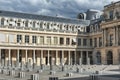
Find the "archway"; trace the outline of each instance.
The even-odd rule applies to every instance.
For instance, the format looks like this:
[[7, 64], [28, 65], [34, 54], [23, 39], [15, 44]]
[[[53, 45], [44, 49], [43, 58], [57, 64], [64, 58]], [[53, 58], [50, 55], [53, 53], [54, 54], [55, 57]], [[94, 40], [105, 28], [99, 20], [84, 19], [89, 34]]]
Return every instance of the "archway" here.
[[96, 54], [96, 62], [97, 64], [101, 64], [101, 54], [102, 53], [98, 52]]
[[108, 65], [113, 64], [113, 55], [112, 51], [108, 51], [107, 54], [107, 63]]

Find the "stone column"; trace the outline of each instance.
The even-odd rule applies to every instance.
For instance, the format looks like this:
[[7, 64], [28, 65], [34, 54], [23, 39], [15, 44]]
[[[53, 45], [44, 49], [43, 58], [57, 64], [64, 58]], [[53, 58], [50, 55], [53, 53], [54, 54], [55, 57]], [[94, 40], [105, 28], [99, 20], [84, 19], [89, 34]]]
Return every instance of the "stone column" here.
[[44, 64], [42, 63], [43, 61], [43, 50], [41, 50], [40, 62], [40, 65]]
[[35, 50], [33, 50], [33, 64], [37, 63], [36, 62], [35, 55]]
[[70, 51], [68, 51], [68, 64], [69, 66], [71, 61], [70, 60]]
[[49, 53], [49, 49], [48, 52], [47, 57], [48, 57], [47, 61], [47, 65], [51, 65], [49, 63], [49, 57], [50, 59]]
[[106, 46], [106, 45], [107, 41], [106, 43], [107, 38], [106, 33], [106, 28], [104, 31], [104, 46]]
[[64, 51], [62, 51], [62, 65], [64, 65]]
[[87, 54], [87, 65], [90, 65], [90, 60], [88, 50], [86, 54]]
[[58, 57], [58, 51], [56, 49], [56, 52], [55, 61], [56, 59], [55, 64], [58, 65], [58, 59], [57, 61]]
[[82, 50], [80, 54], [81, 56], [81, 64], [82, 66], [83, 58], [83, 52]]
[[17, 51], [17, 59], [16, 59], [19, 64], [19, 48]]
[[8, 58], [8, 66], [11, 66], [11, 49], [9, 49]]
[[118, 38], [119, 40], [118, 36], [119, 38], [118, 33], [118, 25], [116, 28], [116, 46], [118, 46]]
[[28, 60], [28, 50], [26, 50], [26, 56], [25, 54], [26, 59], [25, 59], [27, 64]]
[[114, 25], [114, 36], [113, 34], [114, 37], [113, 46], [117, 45], [116, 44], [116, 27]]
[[0, 66], [2, 62], [1, 53], [1, 48], [0, 50]]
[[77, 51], [74, 51], [74, 55], [75, 59], [74, 57], [75, 61], [74, 59], [74, 64], [76, 64], [76, 55]]
[[103, 34], [102, 35], [102, 45], [104, 48], [104, 28], [102, 31]]

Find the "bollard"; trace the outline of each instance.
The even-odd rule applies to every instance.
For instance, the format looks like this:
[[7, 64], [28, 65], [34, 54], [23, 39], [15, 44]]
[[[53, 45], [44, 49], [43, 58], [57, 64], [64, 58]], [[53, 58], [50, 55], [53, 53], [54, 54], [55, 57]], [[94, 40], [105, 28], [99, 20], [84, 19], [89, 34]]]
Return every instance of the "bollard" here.
[[14, 76], [15, 75], [15, 71], [14, 70], [10, 70], [9, 72], [9, 76]]
[[70, 77], [74, 74], [71, 73], [66, 73], [66, 76]]
[[49, 80], [59, 80], [58, 77], [49, 77]]
[[54, 71], [50, 71], [50, 75], [55, 75], [56, 72]]
[[25, 76], [25, 72], [20, 72], [19, 74], [19, 78], [24, 78]]
[[39, 75], [37, 74], [33, 74], [32, 76], [31, 74], [31, 79], [34, 80], [39, 80]]

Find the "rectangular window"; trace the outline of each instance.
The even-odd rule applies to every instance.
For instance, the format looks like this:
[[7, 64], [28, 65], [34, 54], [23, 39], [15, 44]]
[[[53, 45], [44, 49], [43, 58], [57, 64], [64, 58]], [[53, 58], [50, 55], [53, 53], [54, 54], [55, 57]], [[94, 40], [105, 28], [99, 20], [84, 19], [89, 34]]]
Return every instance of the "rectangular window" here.
[[103, 46], [102, 45], [102, 37], [99, 37], [99, 47]]
[[60, 40], [60, 45], [63, 45], [64, 43], [64, 38], [61, 37]]
[[21, 43], [22, 41], [22, 35], [17, 35], [17, 43]]
[[70, 45], [70, 38], [66, 38], [66, 45]]
[[87, 46], [87, 39], [83, 39], [83, 46]]
[[32, 43], [37, 43], [37, 36], [32, 36]]
[[97, 38], [94, 38], [94, 47], [97, 47]]
[[92, 46], [93, 42], [92, 44], [92, 39], [90, 39], [90, 46]]
[[82, 39], [78, 38], [78, 46], [82, 45], [81, 44], [81, 40]]
[[25, 35], [25, 43], [29, 43], [29, 35]]
[[6, 35], [1, 33], [0, 34], [0, 42], [6, 42]]
[[40, 36], [40, 44], [44, 44], [44, 36]]
[[25, 22], [25, 27], [28, 27], [28, 21]]
[[1, 21], [1, 25], [4, 25], [4, 18], [2, 18]]
[[15, 41], [14, 36], [16, 35], [10, 34], [9, 35], [9, 43], [14, 43]]
[[109, 18], [112, 19], [113, 19], [113, 11], [110, 11], [109, 14]]
[[109, 38], [110, 42], [109, 41], [110, 44], [108, 45], [112, 46], [113, 45], [113, 41], [114, 37], [113, 39], [113, 34], [110, 34], [110, 40]]
[[54, 37], [54, 44], [58, 44], [58, 38], [56, 37]]
[[47, 44], [50, 45], [51, 43], [51, 37], [47, 37]]

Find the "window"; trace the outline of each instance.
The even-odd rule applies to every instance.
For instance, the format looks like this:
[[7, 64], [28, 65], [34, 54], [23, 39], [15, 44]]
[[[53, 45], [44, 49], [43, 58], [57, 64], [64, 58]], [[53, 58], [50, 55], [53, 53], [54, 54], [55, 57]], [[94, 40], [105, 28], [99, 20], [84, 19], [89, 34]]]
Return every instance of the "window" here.
[[36, 22], [34, 20], [33, 25], [34, 29], [36, 25], [35, 26]]
[[81, 40], [82, 39], [78, 38], [78, 46], [82, 45], [81, 44]]
[[60, 24], [60, 30], [62, 30], [62, 24]]
[[28, 27], [28, 21], [25, 22], [25, 27]]
[[99, 37], [99, 47], [103, 46], [102, 45], [102, 37]]
[[44, 44], [44, 36], [40, 36], [40, 44]]
[[51, 37], [47, 37], [47, 44], [50, 45], [51, 43]]
[[9, 36], [9, 43], [14, 43], [15, 41], [14, 36], [16, 35], [12, 34], [7, 35]]
[[40, 27], [42, 30], [43, 26], [43, 22], [40, 23]]
[[56, 37], [54, 37], [54, 44], [57, 44], [58, 42], [58, 38]]
[[113, 19], [113, 11], [110, 11], [109, 14], [109, 18], [112, 19]]
[[70, 45], [70, 38], [66, 38], [66, 45]]
[[17, 26], [20, 26], [20, 23], [17, 23]]
[[29, 35], [25, 35], [25, 43], [29, 43]]
[[97, 38], [94, 38], [94, 47], [97, 47]]
[[76, 45], [77, 41], [76, 37], [75, 39], [74, 37], [72, 40], [72, 45]]
[[37, 36], [32, 36], [32, 43], [37, 43]]
[[0, 33], [0, 42], [6, 42], [6, 34], [4, 34]]
[[17, 43], [21, 43], [22, 41], [22, 35], [17, 35]]
[[4, 18], [2, 18], [1, 21], [1, 25], [4, 25]]
[[60, 45], [63, 45], [64, 43], [64, 38], [61, 37], [60, 40]]
[[49, 23], [47, 23], [47, 29], [50, 29]]
[[83, 46], [87, 46], [87, 39], [83, 39]]
[[110, 46], [114, 45], [113, 44], [113, 34], [110, 34]]
[[90, 46], [92, 46], [93, 42], [92, 44], [92, 39], [90, 39]]

